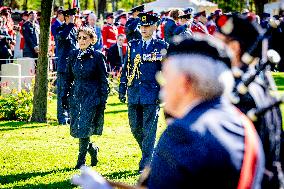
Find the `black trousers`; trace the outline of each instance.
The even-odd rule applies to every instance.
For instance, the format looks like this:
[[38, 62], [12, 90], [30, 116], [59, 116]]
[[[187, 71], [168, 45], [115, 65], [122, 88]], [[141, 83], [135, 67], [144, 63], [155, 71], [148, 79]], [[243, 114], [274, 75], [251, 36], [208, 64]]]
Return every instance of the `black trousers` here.
[[128, 104], [128, 113], [130, 128], [131, 126], [131, 131], [134, 137], [138, 143], [140, 148], [142, 152], [142, 157], [139, 164], [139, 170], [142, 170], [150, 162], [152, 155], [154, 147], [156, 135], [158, 118], [159, 110], [159, 105], [157, 104], [149, 104], [145, 105], [141, 104]]

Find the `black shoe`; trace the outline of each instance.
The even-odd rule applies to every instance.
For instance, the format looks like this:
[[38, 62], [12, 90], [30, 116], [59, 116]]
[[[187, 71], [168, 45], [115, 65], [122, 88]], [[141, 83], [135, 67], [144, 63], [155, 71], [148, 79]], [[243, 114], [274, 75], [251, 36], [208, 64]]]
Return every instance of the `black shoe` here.
[[99, 149], [96, 145], [95, 148], [92, 143], [89, 143], [88, 151], [91, 157], [91, 166], [96, 166], [98, 162], [97, 156]]
[[67, 125], [67, 123], [65, 122], [58, 122], [59, 125]]
[[83, 166], [85, 166], [85, 163], [77, 163], [75, 167], [73, 168], [78, 169], [79, 169]]

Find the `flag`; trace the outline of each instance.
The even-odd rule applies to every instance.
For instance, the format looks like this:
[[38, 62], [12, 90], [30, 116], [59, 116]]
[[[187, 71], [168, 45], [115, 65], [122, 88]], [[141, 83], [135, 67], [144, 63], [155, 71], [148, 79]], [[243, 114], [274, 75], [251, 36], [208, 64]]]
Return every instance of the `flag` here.
[[72, 0], [72, 8], [79, 8], [80, 10], [80, 1], [78, 0]]

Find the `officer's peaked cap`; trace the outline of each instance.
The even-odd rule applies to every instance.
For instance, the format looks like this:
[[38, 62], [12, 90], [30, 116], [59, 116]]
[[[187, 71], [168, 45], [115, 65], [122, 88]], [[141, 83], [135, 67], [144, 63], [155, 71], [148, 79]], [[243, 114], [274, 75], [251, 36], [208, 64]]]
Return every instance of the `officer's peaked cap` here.
[[141, 6], [137, 6], [131, 9], [130, 11], [133, 13], [137, 11], [142, 12], [143, 12], [145, 7], [143, 6], [145, 5], [139, 5]]
[[181, 18], [189, 19], [193, 16], [189, 13], [187, 14], [185, 14], [178, 17]]
[[76, 15], [77, 9], [75, 8], [71, 9], [69, 9], [65, 11], [63, 11], [64, 16], [75, 15]]
[[106, 15], [106, 19], [110, 18], [114, 18], [114, 14], [112, 13], [107, 13]]
[[189, 7], [183, 10], [185, 14], [192, 13], [194, 12], [194, 8], [193, 7]]
[[154, 25], [157, 21], [158, 23], [159, 18], [156, 16], [151, 14], [143, 13], [139, 13], [138, 16], [140, 19], [140, 24], [143, 26], [150, 25]]

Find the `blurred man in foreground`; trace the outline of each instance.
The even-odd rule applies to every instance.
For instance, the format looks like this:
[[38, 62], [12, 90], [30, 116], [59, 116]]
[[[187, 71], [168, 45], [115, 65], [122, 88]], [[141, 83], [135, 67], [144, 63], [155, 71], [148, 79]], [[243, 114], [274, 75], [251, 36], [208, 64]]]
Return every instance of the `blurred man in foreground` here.
[[[211, 45], [216, 43], [191, 39], [185, 39], [183, 40], [174, 40], [168, 50], [167, 58], [163, 64], [162, 75], [165, 79], [162, 81], [161, 77], [157, 77], [161, 84], [164, 83], [161, 94], [165, 103], [165, 111], [172, 115], [174, 119], [168, 126], [162, 135], [155, 149], [147, 177], [141, 186], [135, 188], [143, 187], [156, 189], [161, 188], [165, 189], [180, 188], [216, 188], [220, 189], [235, 188], [259, 188], [264, 167], [263, 150], [261, 146], [260, 140], [253, 126], [246, 116], [245, 116], [227, 101], [221, 97], [226, 86], [219, 78], [230, 69], [225, 64], [227, 61], [216, 48]], [[90, 188], [102, 189], [111, 188], [121, 183], [108, 182], [95, 172], [85, 167], [81, 176], [76, 176], [72, 178], [73, 183], [80, 185], [85, 189]]]

